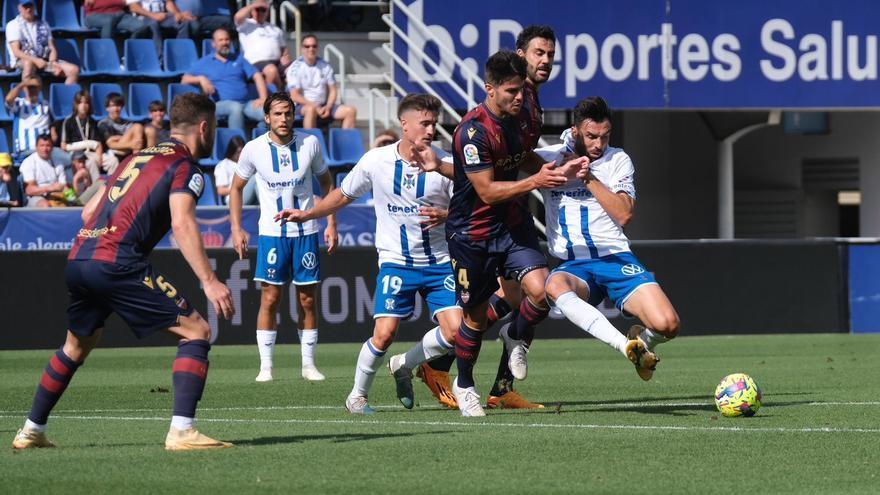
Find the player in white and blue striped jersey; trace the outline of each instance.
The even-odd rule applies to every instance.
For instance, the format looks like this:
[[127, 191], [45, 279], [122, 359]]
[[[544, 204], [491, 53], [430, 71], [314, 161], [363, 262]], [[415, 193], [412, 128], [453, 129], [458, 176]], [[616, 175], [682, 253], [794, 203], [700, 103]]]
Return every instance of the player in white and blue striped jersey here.
[[[324, 380], [324, 375], [315, 367], [314, 354], [318, 337], [315, 295], [320, 278], [318, 223], [314, 221], [297, 224], [276, 223], [273, 217], [285, 208], [312, 208], [316, 193], [326, 196], [334, 187], [333, 180], [323, 159], [319, 143], [315, 137], [307, 134], [298, 134], [293, 131], [294, 103], [286, 93], [277, 92], [264, 101], [264, 118], [270, 131], [245, 144], [241, 152], [231, 187], [229, 203], [233, 245], [242, 258], [247, 249], [249, 236], [241, 226], [242, 192], [249, 179], [255, 175], [261, 210], [257, 258], [254, 280], [261, 283], [261, 299], [256, 332], [261, 364], [256, 382], [272, 381], [273, 353], [277, 333], [276, 320], [283, 286], [291, 283], [296, 286], [299, 337], [301, 345], [302, 377], [312, 381]], [[332, 253], [338, 241], [335, 218], [331, 217], [324, 232], [328, 253]], [[313, 177], [317, 177], [322, 191], [313, 191]]]
[[[13, 117], [13, 136], [14, 140], [13, 153], [24, 157], [36, 150], [37, 139], [40, 135], [49, 134], [52, 121], [48, 102], [41, 98], [42, 83], [38, 76], [32, 76], [17, 84], [13, 85], [5, 97], [5, 104], [9, 112]], [[20, 96], [23, 91], [25, 96]]]
[[[589, 167], [582, 169], [577, 178], [558, 188], [541, 190], [544, 200], [548, 249], [553, 256], [565, 260], [549, 276], [546, 283], [546, 294], [570, 321], [624, 354], [635, 364], [637, 372], [642, 379], [649, 380], [659, 359], [653, 352], [656, 345], [676, 336], [679, 328], [678, 315], [667, 297], [653, 277], [632, 253], [623, 228], [632, 219], [635, 202], [634, 167], [632, 161], [623, 149], [608, 146], [611, 130], [611, 112], [602, 97], [589, 97], [579, 102], [574, 111], [574, 126], [563, 135], [564, 144], [536, 150], [547, 162], [558, 159], [566, 152], [589, 158]], [[626, 338], [595, 308], [607, 296], [623, 312], [637, 317], [647, 326], [634, 325]]]
[[[366, 414], [374, 412], [366, 401], [372, 382], [397, 331], [400, 320], [412, 314], [418, 294], [427, 302], [433, 318], [439, 325], [426, 333], [420, 342], [404, 354], [393, 356], [388, 364], [397, 383], [397, 395], [406, 408], [413, 407], [412, 370], [428, 360], [450, 353], [454, 347], [454, 339], [461, 321], [461, 309], [455, 304], [455, 287], [450, 260], [443, 230], [432, 228], [444, 222], [453, 187], [452, 181], [436, 172], [425, 173], [402, 158], [410, 156], [413, 145], [430, 146], [435, 134], [441, 103], [436, 97], [425, 94], [410, 94], [399, 101], [398, 112], [403, 138], [396, 143], [371, 150], [363, 156], [337, 189], [311, 211], [286, 210], [276, 217], [296, 222], [308, 222], [336, 211], [367, 193], [372, 191], [377, 220], [376, 235], [379, 269], [375, 294], [374, 333], [363, 345], [358, 358], [353, 389], [346, 400], [346, 408], [353, 414]], [[443, 150], [433, 148], [437, 156], [452, 161]]]

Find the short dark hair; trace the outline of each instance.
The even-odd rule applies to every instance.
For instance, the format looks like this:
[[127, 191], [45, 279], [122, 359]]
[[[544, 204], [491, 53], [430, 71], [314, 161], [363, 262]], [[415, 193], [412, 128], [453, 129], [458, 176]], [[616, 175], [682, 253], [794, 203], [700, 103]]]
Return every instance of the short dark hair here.
[[523, 58], [519, 56], [514, 52], [509, 50], [501, 50], [490, 56], [485, 65], [485, 79], [487, 83], [496, 86], [500, 85], [507, 81], [516, 77], [526, 79], [527, 64]]
[[151, 112], [159, 110], [163, 111], [167, 111], [164, 103], [158, 100], [154, 100], [149, 103], [148, 107], [148, 111]]
[[47, 141], [52, 142], [52, 137], [48, 134], [44, 133], [37, 136], [37, 144], [41, 141]]
[[223, 26], [219, 26], [213, 30], [211, 34], [211, 38], [213, 41], [213, 37], [216, 32], [220, 31], [224, 31], [231, 38], [233, 34], [231, 29], [229, 27]]
[[[90, 93], [86, 90], [81, 90], [76, 92], [73, 97], [73, 101], [74, 107], [79, 103], [84, 100], [88, 102], [91, 107], [91, 98]], [[75, 114], [75, 109], [74, 112]]]
[[204, 95], [195, 93], [185, 93], [175, 97], [172, 103], [170, 112], [171, 128], [177, 128], [190, 125], [197, 125], [204, 120], [210, 120], [215, 118], [216, 105], [210, 98]]
[[530, 25], [521, 31], [516, 40], [516, 49], [525, 51], [532, 39], [538, 38], [550, 40], [555, 44], [556, 40], [555, 32], [549, 26], [543, 25]]
[[316, 35], [310, 33], [305, 35], [304, 35], [301, 40], [301, 45], [305, 43], [306, 40], [310, 38], [314, 38], [317, 44], [318, 40], [319, 41]]
[[402, 114], [410, 110], [427, 111], [437, 114], [439, 116], [441, 105], [441, 101], [436, 97], [432, 95], [423, 93], [411, 93], [404, 97], [398, 104], [398, 120]]
[[123, 107], [125, 103], [124, 97], [119, 93], [115, 92], [110, 92], [112, 93], [107, 94], [105, 98], [105, 108], [111, 105], [111, 104]]
[[287, 102], [290, 106], [291, 112], [293, 112], [295, 107], [295, 103], [287, 92], [279, 91], [274, 93], [267, 97], [263, 104], [263, 112], [265, 116], [270, 114], [272, 104], [276, 102]]
[[591, 120], [595, 122], [600, 123], [611, 119], [611, 111], [605, 100], [598, 96], [591, 96], [580, 100], [574, 109], [573, 114], [573, 118], [575, 126], [579, 126], [586, 120]]
[[241, 136], [235, 135], [229, 140], [227, 145], [226, 152], [224, 158], [229, 159], [241, 150], [246, 145], [244, 140]]

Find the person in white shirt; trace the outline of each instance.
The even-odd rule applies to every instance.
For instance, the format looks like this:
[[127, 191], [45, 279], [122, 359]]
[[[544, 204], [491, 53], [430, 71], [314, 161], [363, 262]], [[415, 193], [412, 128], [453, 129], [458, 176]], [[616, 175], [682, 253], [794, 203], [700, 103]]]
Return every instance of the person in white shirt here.
[[243, 7], [237, 11], [234, 17], [235, 26], [238, 32], [240, 45], [245, 59], [263, 73], [267, 84], [272, 84], [279, 89], [283, 88], [282, 76], [284, 69], [288, 67], [291, 62], [286, 43], [284, 34], [280, 28], [268, 22], [269, 14], [269, 7], [266, 0], [254, 0], [251, 4]]
[[46, 22], [37, 18], [35, 0], [18, 0], [18, 7], [19, 15], [7, 23], [5, 30], [7, 51], [9, 58], [9, 65], [22, 70], [22, 80], [26, 79], [40, 72], [50, 73], [57, 77], [65, 76], [65, 84], [74, 84], [78, 81], [79, 67], [75, 64], [58, 59], [58, 54], [54, 44], [50, 28]]
[[51, 207], [48, 198], [51, 194], [63, 192], [67, 184], [63, 165], [52, 162], [52, 141], [48, 135], [40, 135], [37, 142], [36, 151], [26, 158], [20, 166], [20, 172], [25, 185], [25, 194], [27, 198], [27, 207]]
[[[574, 125], [563, 137], [565, 144], [536, 150], [547, 162], [560, 159], [563, 153], [573, 153], [589, 158], [589, 164], [580, 171], [577, 177], [560, 187], [541, 191], [544, 198], [546, 232], [550, 254], [565, 261], [549, 274], [546, 284], [546, 295], [570, 321], [628, 357], [643, 380], [650, 380], [659, 359], [654, 352], [655, 346], [675, 337], [679, 329], [679, 318], [671, 303], [652, 275], [632, 253], [623, 228], [632, 218], [635, 204], [634, 167], [630, 157], [621, 149], [608, 146], [611, 130], [611, 111], [602, 97], [589, 97], [580, 101], [574, 110]], [[622, 312], [639, 318], [646, 326], [634, 325], [625, 337], [595, 308], [607, 296]]]
[[151, 36], [161, 61], [163, 53], [163, 30], [173, 31], [178, 39], [194, 38], [196, 30], [196, 17], [189, 12], [180, 11], [173, 0], [125, 0], [130, 13], [137, 15], [151, 31]]
[[[41, 79], [37, 76], [31, 76], [12, 86], [5, 97], [5, 105], [14, 118], [13, 127], [13, 153], [22, 156], [30, 154], [35, 150], [38, 136], [50, 134], [52, 120], [48, 102], [41, 98]], [[23, 91], [25, 96], [20, 96]]]
[[299, 107], [300, 114], [304, 117], [303, 128], [315, 128], [319, 120], [340, 120], [342, 128], [354, 128], [356, 123], [357, 112], [356, 108], [336, 103], [338, 96], [336, 83], [332, 67], [328, 63], [318, 56], [318, 41], [315, 35], [306, 35], [302, 40], [302, 55], [291, 64], [286, 73], [287, 87], [293, 100]]
[[[374, 378], [395, 335], [401, 319], [410, 316], [414, 310], [416, 294], [422, 294], [438, 326], [428, 331], [418, 343], [406, 353], [390, 357], [389, 367], [397, 383], [397, 396], [406, 408], [413, 408], [412, 371], [424, 362], [448, 354], [453, 350], [455, 336], [461, 323], [461, 309], [455, 304], [455, 283], [444, 233], [431, 228], [444, 222], [453, 188], [453, 181], [437, 173], [425, 173], [402, 157], [410, 155], [415, 142], [420, 146], [430, 146], [435, 135], [441, 102], [435, 97], [425, 94], [409, 94], [398, 104], [398, 116], [403, 134], [403, 140], [368, 151], [345, 178], [340, 187], [313, 209], [284, 210], [277, 216], [284, 220], [298, 222], [309, 222], [337, 211], [366, 193], [373, 192], [376, 217], [376, 244], [379, 267], [375, 296], [373, 336], [363, 344], [357, 362], [353, 388], [344, 405], [352, 414], [369, 414], [375, 411], [368, 403], [368, 394]], [[451, 157], [437, 147], [431, 147], [437, 156], [451, 163]]]
[[[283, 286], [292, 283], [296, 286], [299, 334], [302, 359], [302, 377], [311, 381], [322, 381], [324, 377], [315, 366], [314, 354], [318, 336], [315, 296], [320, 277], [318, 241], [318, 223], [314, 221], [298, 224], [277, 223], [274, 219], [276, 214], [286, 208], [311, 208], [316, 199], [311, 177], [317, 177], [321, 188], [320, 194], [326, 197], [334, 188], [333, 180], [323, 159], [318, 141], [314, 136], [295, 134], [293, 130], [294, 105], [287, 93], [277, 92], [266, 99], [263, 105], [264, 119], [269, 131], [246, 144], [241, 152], [232, 183], [229, 201], [232, 244], [242, 259], [246, 255], [249, 234], [241, 227], [242, 195], [248, 180], [255, 176], [261, 209], [257, 258], [254, 280], [261, 283], [262, 293], [256, 332], [261, 365], [256, 381], [272, 381], [273, 351], [277, 333], [276, 320]], [[323, 237], [329, 254], [334, 253], [338, 240], [335, 218], [330, 218]]]

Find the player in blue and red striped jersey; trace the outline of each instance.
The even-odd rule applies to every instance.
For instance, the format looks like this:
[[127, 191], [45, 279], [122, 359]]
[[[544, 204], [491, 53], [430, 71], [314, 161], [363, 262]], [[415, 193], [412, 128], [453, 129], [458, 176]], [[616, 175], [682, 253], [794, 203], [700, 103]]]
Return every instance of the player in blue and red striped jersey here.
[[107, 317], [115, 312], [129, 325], [138, 338], [143, 338], [164, 329], [180, 338], [173, 368], [174, 402], [171, 426], [164, 445], [167, 450], [182, 450], [224, 448], [232, 445], [204, 436], [194, 428], [195, 410], [205, 385], [212, 332], [208, 324], [168, 280], [150, 265], [147, 258], [156, 244], [171, 228], [180, 250], [203, 286], [205, 294], [218, 312], [228, 319], [235, 313], [230, 291], [215, 275], [209, 264], [195, 216], [195, 205], [206, 184], [195, 160], [210, 154], [216, 123], [214, 103], [202, 95], [188, 94], [176, 97], [171, 109], [171, 140], [140, 151], [121, 164], [106, 184], [83, 209], [84, 226], [79, 232], [69, 257], [65, 275], [70, 297], [66, 343], [53, 356], [43, 374], [24, 428], [15, 437], [12, 448], [54, 447], [44, 434], [48, 416], [78, 369], [99, 340]]

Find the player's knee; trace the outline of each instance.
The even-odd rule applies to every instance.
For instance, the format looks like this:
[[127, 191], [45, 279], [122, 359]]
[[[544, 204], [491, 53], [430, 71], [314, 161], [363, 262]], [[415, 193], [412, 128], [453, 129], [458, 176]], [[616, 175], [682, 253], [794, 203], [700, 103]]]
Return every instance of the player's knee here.
[[313, 117], [317, 115], [317, 107], [313, 105], [307, 105], [302, 108], [302, 113], [304, 117]]
[[272, 291], [264, 290], [261, 295], [261, 306], [268, 309], [273, 311], [277, 309], [281, 296], [280, 291]]
[[571, 290], [567, 283], [562, 279], [564, 277], [551, 275], [546, 282], [545, 289], [546, 296], [550, 301], [555, 303], [556, 299], [562, 294]]
[[300, 292], [298, 296], [298, 300], [301, 308], [305, 311], [314, 311], [315, 305], [315, 295], [312, 293]]
[[374, 331], [374, 335], [372, 339], [373, 343], [377, 349], [383, 351], [388, 349], [393, 342], [395, 333], [392, 329], [384, 328], [378, 328]]
[[677, 314], [673, 311], [669, 311], [659, 316], [651, 329], [669, 338], [673, 338], [677, 336], [679, 329], [680, 322]]
[[75, 65], [71, 64], [67, 64], [66, 66], [65, 64], [64, 70], [65, 76], [70, 77], [76, 77], [79, 75], [80, 71], [79, 67]]

